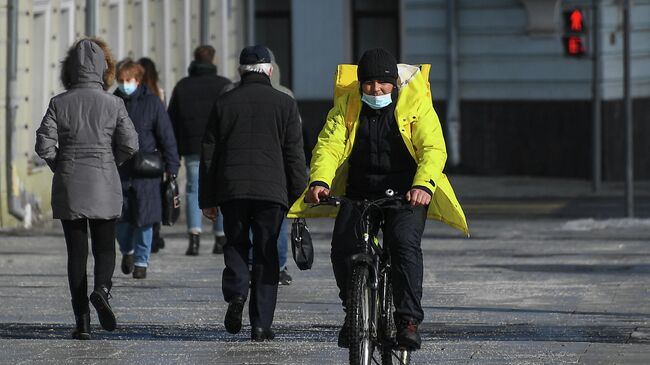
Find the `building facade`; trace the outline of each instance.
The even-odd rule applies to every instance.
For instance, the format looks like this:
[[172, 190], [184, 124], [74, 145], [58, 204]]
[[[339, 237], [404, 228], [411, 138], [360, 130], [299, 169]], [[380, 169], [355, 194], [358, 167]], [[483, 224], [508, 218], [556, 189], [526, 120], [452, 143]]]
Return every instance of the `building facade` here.
[[[602, 62], [598, 86], [602, 93], [602, 175], [605, 180], [622, 179], [624, 163], [623, 78], [623, 38], [621, 0], [189, 0], [22, 0], [18, 3], [17, 71], [12, 96], [15, 118], [8, 122], [8, 46], [8, 0], [0, 0], [0, 129], [6, 138], [0, 138], [0, 227], [28, 225], [31, 220], [49, 215], [51, 173], [34, 154], [34, 136], [50, 97], [63, 90], [58, 79], [60, 63], [71, 43], [88, 33], [106, 39], [117, 58], [150, 56], [157, 64], [163, 87], [169, 94], [177, 80], [185, 76], [193, 48], [206, 41], [217, 49], [220, 73], [236, 81], [239, 50], [247, 44], [265, 44], [273, 50], [281, 70], [281, 83], [293, 89], [302, 113], [307, 157], [332, 103], [334, 70], [339, 63], [355, 63], [366, 48], [386, 47], [403, 63], [432, 65], [430, 78], [433, 100], [446, 132], [449, 154], [448, 172], [576, 177], [586, 179], [592, 176], [593, 142], [592, 103], [594, 7], [598, 8], [599, 51], [597, 55]], [[650, 178], [650, 144], [644, 142], [650, 138], [650, 0], [632, 0], [631, 66], [635, 138], [636, 178]], [[579, 8], [585, 16], [587, 53], [583, 58], [566, 57], [564, 46], [565, 12]]]

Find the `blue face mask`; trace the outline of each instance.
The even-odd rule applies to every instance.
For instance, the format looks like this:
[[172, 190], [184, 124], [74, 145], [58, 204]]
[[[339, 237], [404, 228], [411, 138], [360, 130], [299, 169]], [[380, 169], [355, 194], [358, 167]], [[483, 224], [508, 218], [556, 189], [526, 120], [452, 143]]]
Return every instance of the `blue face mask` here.
[[135, 83], [130, 83], [126, 82], [128, 83], [118, 83], [118, 87], [123, 93], [127, 95], [131, 95], [136, 90], [138, 85]]
[[362, 96], [362, 101], [366, 103], [370, 107], [375, 110], [383, 108], [391, 104], [392, 100], [391, 94], [387, 94], [376, 96], [364, 94]]

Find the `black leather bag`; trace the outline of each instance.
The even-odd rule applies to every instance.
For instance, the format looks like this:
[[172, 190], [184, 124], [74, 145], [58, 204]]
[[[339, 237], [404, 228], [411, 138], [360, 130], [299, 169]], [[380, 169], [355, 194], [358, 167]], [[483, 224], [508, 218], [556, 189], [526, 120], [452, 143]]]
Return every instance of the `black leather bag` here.
[[291, 242], [293, 257], [297, 265], [300, 270], [306, 270], [311, 269], [314, 258], [314, 253], [312, 239], [308, 228], [306, 222], [303, 218], [298, 218], [292, 223], [291, 234]]
[[161, 153], [157, 151], [150, 152], [138, 151], [132, 159], [132, 172], [138, 177], [150, 178], [161, 177], [164, 172], [164, 162]]
[[162, 183], [162, 214], [162, 224], [168, 226], [172, 226], [178, 219], [180, 215], [180, 199], [178, 186], [175, 176], [170, 176]]

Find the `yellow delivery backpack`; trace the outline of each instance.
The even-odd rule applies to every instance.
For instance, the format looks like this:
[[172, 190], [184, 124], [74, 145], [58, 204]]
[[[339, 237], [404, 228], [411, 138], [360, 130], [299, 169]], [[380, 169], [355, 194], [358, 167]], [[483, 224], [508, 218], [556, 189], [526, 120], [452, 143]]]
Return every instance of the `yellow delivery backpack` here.
[[[428, 218], [441, 221], [461, 231], [469, 237], [469, 231], [464, 213], [444, 172], [435, 183], [434, 193], [428, 211]], [[356, 131], [355, 125], [361, 106], [360, 97], [352, 97], [359, 89], [359, 83], [357, 79], [357, 65], [343, 64], [338, 66], [335, 76], [334, 99], [335, 103], [342, 97], [347, 97], [345, 120], [349, 140], [353, 142]], [[431, 65], [425, 64], [418, 66], [399, 64], [398, 69], [399, 73], [400, 97], [405, 96], [405, 101], [411, 101], [417, 98], [425, 98], [426, 102], [432, 102], [428, 75]], [[309, 217], [336, 217], [339, 208], [327, 206], [310, 207], [304, 200], [306, 189], [302, 195], [291, 207], [288, 214], [288, 218]], [[351, 143], [347, 143], [345, 160], [338, 168], [330, 188], [331, 194], [339, 196], [344, 195], [348, 168], [347, 158], [351, 150]], [[401, 114], [397, 109], [403, 108], [408, 111], [409, 104], [397, 102], [396, 114]], [[412, 156], [416, 159], [416, 155], [411, 144], [407, 142], [407, 147]], [[403, 137], [411, 139], [411, 130], [403, 131]]]

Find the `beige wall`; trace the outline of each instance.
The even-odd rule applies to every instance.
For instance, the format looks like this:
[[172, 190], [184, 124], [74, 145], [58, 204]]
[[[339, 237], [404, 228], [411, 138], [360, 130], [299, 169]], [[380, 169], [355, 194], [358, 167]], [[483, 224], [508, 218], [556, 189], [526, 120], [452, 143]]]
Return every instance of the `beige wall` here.
[[[47, 219], [51, 215], [50, 204], [51, 172], [34, 154], [35, 131], [51, 97], [63, 91], [59, 79], [60, 63], [70, 45], [85, 34], [85, 0], [20, 0], [19, 5], [19, 26], [16, 135], [15, 185], [23, 190], [23, 203], [33, 207], [35, 221]], [[116, 58], [131, 57], [135, 59], [146, 56], [154, 60], [160, 73], [161, 85], [166, 91], [168, 99], [176, 82], [186, 75], [193, 49], [199, 45], [200, 2], [191, 0], [97, 0], [97, 35], [108, 42]], [[220, 73], [236, 79], [236, 69], [239, 52], [244, 45], [245, 11], [242, 1], [212, 0], [210, 18], [210, 44], [216, 48]], [[7, 0], [0, 0], [0, 23], [5, 28], [0, 30], [0, 140], [0, 230], [24, 225], [9, 215], [7, 205], [6, 162], [6, 50]]]

